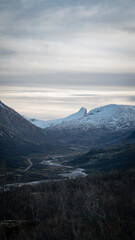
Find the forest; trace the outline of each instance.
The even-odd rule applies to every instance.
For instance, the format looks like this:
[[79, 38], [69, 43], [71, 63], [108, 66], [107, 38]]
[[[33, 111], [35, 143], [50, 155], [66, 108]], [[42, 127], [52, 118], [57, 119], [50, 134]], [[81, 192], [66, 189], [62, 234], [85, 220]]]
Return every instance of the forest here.
[[0, 195], [0, 223], [0, 239], [3, 240], [52, 240], [98, 240], [102, 239], [107, 240], [129, 240], [134, 239], [135, 231], [135, 187], [135, 168], [126, 170], [112, 171], [108, 173], [94, 173], [86, 177], [73, 179], [48, 182], [35, 185], [12, 187], [8, 189], [5, 189], [4, 184], [1, 188]]

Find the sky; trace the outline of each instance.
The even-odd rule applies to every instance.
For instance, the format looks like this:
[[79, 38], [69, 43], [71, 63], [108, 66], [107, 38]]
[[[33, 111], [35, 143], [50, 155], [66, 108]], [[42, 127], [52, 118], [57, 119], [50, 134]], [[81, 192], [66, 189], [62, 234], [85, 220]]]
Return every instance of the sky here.
[[21, 114], [27, 116], [45, 120], [65, 117], [77, 111], [82, 107], [86, 107], [88, 111], [94, 108], [113, 103], [118, 104], [135, 105], [135, 0], [31, 0], [0, 0], [0, 97], [1, 101], [13, 108]]

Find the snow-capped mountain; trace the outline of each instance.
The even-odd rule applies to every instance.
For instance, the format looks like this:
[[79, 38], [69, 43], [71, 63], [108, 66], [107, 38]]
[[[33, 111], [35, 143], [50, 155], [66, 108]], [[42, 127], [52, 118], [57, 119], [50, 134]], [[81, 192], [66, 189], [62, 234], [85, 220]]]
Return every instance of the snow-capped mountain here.
[[79, 111], [65, 118], [58, 119], [54, 120], [45, 121], [34, 119], [29, 118], [25, 116], [24, 117], [29, 121], [35, 125], [39, 127], [44, 129], [49, 127], [53, 127], [59, 125], [72, 121], [74, 121], [84, 118], [87, 113], [87, 109], [83, 107], [79, 110]]
[[67, 144], [71, 146], [88, 147], [88, 148], [97, 147], [102, 147], [102, 146], [115, 144], [120, 142], [127, 138], [128, 134], [130, 134], [135, 128], [135, 106], [118, 105], [112, 104], [106, 106], [100, 107], [92, 110], [87, 113], [87, 111], [85, 108], [81, 108], [77, 113], [73, 114], [66, 118], [51, 121], [29, 120], [34, 124], [39, 127], [44, 128], [48, 136], [57, 141], [60, 141]]
[[86, 131], [90, 128], [102, 128], [104, 127], [113, 130], [117, 131], [124, 130], [122, 131], [135, 127], [135, 106], [122, 105], [118, 105], [112, 104], [106, 106], [100, 107], [92, 110], [87, 113], [87, 112], [86, 108], [81, 108], [78, 112], [71, 115], [65, 118], [54, 120], [46, 121], [42, 121], [34, 119], [29, 119], [27, 118], [30, 122], [37, 126], [46, 129], [44, 128], [63, 129], [74, 129], [72, 130], [78, 129], [82, 129]]

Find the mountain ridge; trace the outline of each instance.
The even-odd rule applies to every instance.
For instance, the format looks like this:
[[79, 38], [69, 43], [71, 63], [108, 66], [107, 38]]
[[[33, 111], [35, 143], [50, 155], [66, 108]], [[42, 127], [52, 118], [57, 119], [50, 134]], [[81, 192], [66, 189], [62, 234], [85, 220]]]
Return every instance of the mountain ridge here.
[[124, 140], [135, 128], [135, 106], [121, 105], [116, 105], [112, 104], [97, 108], [90, 111], [82, 118], [69, 121], [64, 121], [60, 124], [54, 126], [46, 128], [45, 131], [53, 138], [60, 139], [60, 140], [72, 145], [81, 146], [90, 148], [97, 147], [102, 147], [106, 145], [116, 144]]
[[[12, 109], [0, 102], [0, 111], [1, 115], [0, 120], [0, 133], [1, 139], [3, 134], [11, 139], [11, 143], [14, 137], [14, 136], [22, 140], [22, 139], [28, 142], [31, 142], [35, 144], [46, 143], [51, 145], [54, 141], [55, 144], [59, 142], [61, 146], [65, 144], [70, 147], [75, 146], [85, 148], [101, 147], [105, 145], [115, 144], [125, 140], [124, 139], [135, 129], [135, 106], [125, 105], [120, 105], [112, 104], [108, 105], [98, 108], [92, 110], [87, 113], [87, 109], [83, 107], [77, 112], [72, 114], [65, 118], [51, 121], [43, 122], [44, 126], [36, 127], [30, 119], [29, 121], [16, 112]], [[46, 122], [47, 124], [45, 128]]]
[[87, 113], [87, 109], [83, 107], [82, 107], [79, 109], [80, 110], [64, 118], [57, 119], [44, 121], [45, 120], [40, 120], [32, 118], [26, 117], [28, 116], [23, 116], [25, 119], [29, 121], [36, 126], [44, 129], [48, 127], [52, 127], [63, 123], [64, 122], [68, 122], [74, 120], [80, 119], [84, 117]]
[[60, 128], [58, 129], [65, 128], [74, 128], [74, 129], [80, 126], [86, 130], [90, 127], [94, 127], [98, 128], [103, 127], [108, 127], [112, 129], [118, 130], [118, 131], [123, 128], [123, 130], [132, 128], [132, 126], [135, 126], [135, 106], [129, 105], [121, 105], [111, 104], [97, 108], [90, 110], [87, 114], [87, 109], [83, 107], [77, 112], [65, 118], [54, 120], [46, 121], [42, 121], [34, 119], [30, 119], [26, 118], [35, 125], [44, 129], [49, 128]]
[[21, 116], [21, 115], [11, 108], [5, 105], [4, 103], [0, 102], [0, 158], [5, 160], [8, 159], [14, 158], [15, 159], [19, 157], [17, 156], [26, 156], [33, 153], [38, 152], [44, 152], [45, 154], [50, 151], [54, 151], [57, 145], [58, 149], [57, 143], [49, 139], [49, 136], [47, 136], [45, 130], [42, 129], [34, 125]]

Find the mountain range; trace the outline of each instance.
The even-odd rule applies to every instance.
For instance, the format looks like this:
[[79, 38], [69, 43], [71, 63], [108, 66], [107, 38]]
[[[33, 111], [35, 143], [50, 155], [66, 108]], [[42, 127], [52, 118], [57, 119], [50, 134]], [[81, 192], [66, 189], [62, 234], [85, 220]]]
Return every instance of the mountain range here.
[[104, 127], [117, 131], [122, 130], [122, 131], [130, 129], [135, 127], [135, 106], [121, 105], [112, 104], [101, 107], [92, 110], [87, 113], [87, 109], [83, 107], [77, 112], [65, 118], [55, 120], [45, 121], [35, 119], [25, 118], [35, 125], [39, 127], [44, 129], [48, 128], [53, 127], [61, 129], [68, 128], [73, 129], [82, 127], [81, 128], [87, 131], [89, 127], [90, 128], [99, 128]]
[[66, 144], [87, 147], [89, 148], [94, 147], [99, 147], [106, 145], [115, 144], [125, 139], [135, 127], [135, 106], [118, 105], [112, 104], [106, 106], [100, 107], [92, 110], [87, 113], [87, 109], [83, 107], [77, 112], [65, 118], [54, 120], [47, 121], [43, 121], [32, 119], [27, 118], [30, 122], [39, 127], [45, 129], [46, 133], [52, 138], [57, 140], [61, 139], [61, 142], [65, 142]]
[[[125, 156], [132, 152], [131, 159], [135, 158], [135, 153], [131, 149], [133, 150], [135, 146], [135, 106], [117, 105], [113, 104], [91, 110], [87, 114], [87, 110], [83, 107], [77, 112], [65, 118], [47, 121], [25, 118], [11, 108], [0, 102], [0, 159], [13, 164], [16, 166], [16, 163], [23, 161], [23, 158], [35, 153], [42, 153], [46, 155], [50, 153], [61, 153], [65, 151], [88, 151], [87, 155], [81, 156], [74, 160], [71, 164], [78, 166], [83, 166], [88, 168], [93, 163], [91, 159], [95, 159], [95, 156], [102, 161], [101, 156], [106, 156], [102, 154], [102, 152], [106, 153], [113, 152], [111, 157], [108, 155], [111, 160], [117, 155], [115, 150], [120, 148], [122, 153], [121, 159], [124, 155], [125, 148], [126, 150]], [[93, 149], [99, 153], [92, 153]]]

